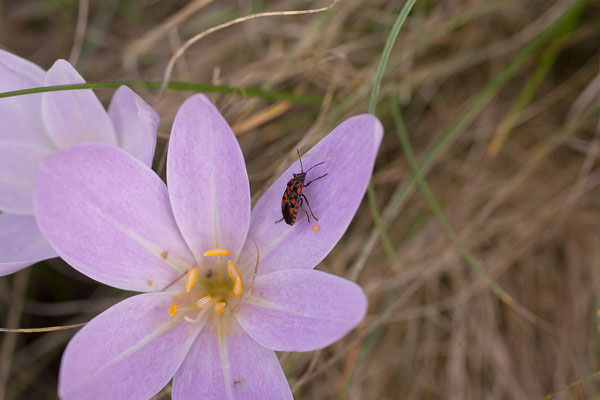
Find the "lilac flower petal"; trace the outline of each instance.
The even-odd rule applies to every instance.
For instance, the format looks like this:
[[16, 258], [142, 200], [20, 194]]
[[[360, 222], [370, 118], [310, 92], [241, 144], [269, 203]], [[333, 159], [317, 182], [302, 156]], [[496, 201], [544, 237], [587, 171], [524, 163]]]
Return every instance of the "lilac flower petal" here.
[[193, 264], [193, 258], [178, 230], [171, 211], [166, 186], [155, 173], [129, 154], [119, 148], [99, 143], [86, 143], [64, 150], [48, 158], [41, 164], [34, 187], [34, 208], [40, 229], [61, 257], [79, 271], [98, 281], [122, 289], [140, 291], [152, 291], [162, 289], [183, 273]]
[[219, 335], [217, 328], [210, 329], [205, 328], [198, 337], [174, 378], [172, 394], [173, 400], [182, 400], [203, 399], [210, 400], [275, 399], [280, 400], [293, 398], [284, 373], [274, 352], [259, 345], [250, 338], [233, 320]]
[[13, 141], [0, 141], [0, 210], [10, 213], [21, 214], [33, 214], [32, 197], [32, 192], [33, 184], [39, 163], [46, 157], [51, 154], [50, 150], [30, 143]]
[[324, 347], [340, 339], [362, 321], [365, 315], [367, 307], [367, 299], [361, 288], [353, 282], [316, 270], [282, 270], [257, 277], [251, 296], [240, 310], [237, 316], [238, 322], [255, 341], [267, 348], [279, 351], [308, 351]]
[[[51, 146], [51, 143], [45, 133], [45, 129], [40, 115], [41, 107], [41, 93], [0, 99], [0, 119], [3, 127], [11, 127], [0, 129], [0, 140], [16, 140], [40, 145]], [[0, 49], [0, 92], [19, 90], [43, 86], [44, 82], [45, 71], [36, 65], [24, 59], [6, 51]]]
[[[59, 148], [63, 149], [82, 142], [99, 141], [109, 144], [116, 145], [117, 141], [113, 125], [106, 111], [91, 89], [83, 90], [61, 91], [42, 93], [42, 116], [47, 131], [51, 139]], [[65, 84], [86, 83], [73, 67], [65, 60], [57, 60], [51, 68], [47, 71], [44, 84], [48, 86]]]
[[[280, 176], [261, 198], [253, 209], [249, 237], [256, 239], [260, 253], [259, 273], [264, 273], [280, 269], [306, 269], [315, 267], [332, 249], [346, 230], [360, 204], [371, 176], [376, 156], [382, 137], [383, 129], [379, 121], [372, 115], [364, 114], [350, 118], [337, 127], [303, 156], [302, 160], [305, 171], [321, 161], [326, 162], [307, 173], [306, 183], [326, 173], [325, 177], [304, 188], [303, 192], [308, 200], [314, 214], [320, 220], [308, 223], [305, 213], [299, 210], [295, 226], [289, 226], [284, 222], [274, 223], [282, 218], [281, 207], [282, 197], [288, 181], [296, 173], [302, 171], [298, 160]], [[240, 263], [243, 267], [254, 264], [256, 250], [253, 241], [249, 240], [245, 244]], [[308, 211], [306, 202], [303, 207]]]
[[168, 383], [179, 367], [202, 326], [183, 322], [181, 318], [169, 316], [168, 308], [172, 301], [173, 293], [163, 292], [137, 295], [120, 302], [93, 319], [77, 333], [69, 343], [63, 355], [59, 377], [59, 395], [62, 400], [109, 399], [113, 400], [126, 399], [148, 399], [155, 395]]
[[236, 138], [227, 123], [208, 99], [202, 95], [195, 95], [186, 100], [179, 110], [174, 121], [170, 140], [167, 167], [167, 183], [175, 217], [184, 237], [199, 261], [205, 250], [218, 247], [229, 249], [234, 260], [240, 251], [247, 234], [250, 218], [250, 195], [248, 178], [242, 153]]
[[33, 216], [26, 216], [7, 214], [0, 214], [0, 276], [6, 275], [17, 271], [39, 261], [57, 256], [55, 252], [40, 232]]
[[157, 112], [143, 100], [143, 99], [127, 86], [120, 86], [114, 94], [108, 109], [109, 115], [113, 123], [117, 137], [119, 146], [151, 168], [156, 144], [157, 129], [159, 122], [159, 116]]

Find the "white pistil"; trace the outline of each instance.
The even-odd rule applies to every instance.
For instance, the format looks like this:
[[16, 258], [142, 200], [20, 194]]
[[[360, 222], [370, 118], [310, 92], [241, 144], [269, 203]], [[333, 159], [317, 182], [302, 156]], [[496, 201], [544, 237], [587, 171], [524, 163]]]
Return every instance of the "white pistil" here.
[[207, 295], [196, 301], [196, 306], [201, 310], [195, 318], [191, 318], [186, 315], [183, 318], [186, 322], [194, 324], [199, 323], [201, 319], [204, 314], [209, 308], [208, 306], [213, 302], [213, 300], [212, 296], [208, 295]]
[[187, 316], [185, 316], [183, 317], [185, 321], [189, 323], [196, 324], [200, 322], [202, 317], [208, 309], [209, 308], [205, 308], [200, 311], [196, 317], [196, 318], [193, 319]]

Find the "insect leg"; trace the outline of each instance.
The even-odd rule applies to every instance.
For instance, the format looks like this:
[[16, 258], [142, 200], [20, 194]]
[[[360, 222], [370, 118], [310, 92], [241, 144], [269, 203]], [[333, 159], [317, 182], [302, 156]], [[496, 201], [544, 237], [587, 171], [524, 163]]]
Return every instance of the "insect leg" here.
[[[318, 219], [313, 213], [309, 203], [305, 195], [303, 194], [301, 194], [301, 198], [303, 198], [307, 203], [307, 205], [309, 209], [310, 213], [314, 219], [318, 221]], [[309, 221], [310, 223], [310, 218]], [[306, 214], [306, 211], [305, 212]], [[308, 217], [308, 214], [307, 215]]]
[[284, 220], [283, 216], [281, 219], [275, 222], [276, 223], [278, 223]]
[[304, 187], [306, 187], [311, 184], [311, 183], [328, 175], [326, 172], [325, 174], [316, 178], [305, 184], [304, 183]]
[[310, 223], [310, 218], [307, 212], [302, 208], [303, 202], [302, 194], [300, 198], [299, 197], [298, 208], [301, 210], [305, 213], [307, 217], [308, 223]]
[[301, 208], [302, 211], [306, 214], [308, 221], [309, 224], [310, 222], [310, 218], [307, 211]]

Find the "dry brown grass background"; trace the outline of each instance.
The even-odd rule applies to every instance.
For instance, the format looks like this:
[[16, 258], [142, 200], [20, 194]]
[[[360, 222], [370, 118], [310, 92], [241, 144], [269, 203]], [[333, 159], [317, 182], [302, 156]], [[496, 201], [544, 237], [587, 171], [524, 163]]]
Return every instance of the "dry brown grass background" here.
[[[386, 130], [373, 177], [378, 210], [382, 213], [394, 254], [386, 254], [366, 198], [344, 238], [318, 268], [357, 281], [369, 295], [369, 313], [363, 324], [338, 343], [320, 351], [279, 355], [296, 399], [538, 399], [552, 391], [600, 370], [598, 300], [600, 261], [599, 74], [600, 2], [583, 0], [584, 11], [559, 35], [554, 35], [529, 55], [492, 97], [474, 110], [471, 105], [528, 45], [539, 38], [577, 1], [418, 0], [400, 33], [383, 80], [376, 112]], [[210, 95], [235, 130], [247, 161], [253, 198], [293, 159], [297, 147], [306, 150], [346, 117], [367, 111], [372, 82], [390, 29], [405, 1], [395, 0], [344, 0], [325, 13], [300, 16], [274, 16], [234, 25], [199, 41], [176, 64], [172, 79], [324, 96], [321, 106], [226, 95]], [[160, 80], [170, 57], [184, 41], [211, 26], [257, 12], [317, 8], [330, 3], [317, 1], [141, 0], [133, 1], [15, 0], [0, 2], [0, 46], [47, 68], [58, 58], [69, 58], [87, 81], [132, 80]], [[10, 277], [0, 278], [0, 324], [5, 327], [41, 327], [86, 321], [129, 294], [90, 281], [58, 260], [50, 260]], [[55, 399], [59, 362], [72, 330], [41, 334], [0, 335], [0, 399]], [[461, 243], [485, 273], [511, 297], [502, 299], [475, 273], [441, 225], [416, 184], [397, 202], [411, 175], [390, 111], [391, 98], [398, 100], [416, 156], [421, 161], [451, 128], [453, 134], [426, 171], [426, 181]], [[164, 176], [166, 146], [175, 111], [190, 92], [168, 91], [160, 100], [156, 91], [138, 90], [162, 115], [154, 167]], [[555, 395], [557, 399], [600, 399], [598, 379], [593, 378]], [[106, 104], [113, 90], [95, 91]], [[457, 126], [463, 112], [471, 110], [468, 119]], [[157, 398], [169, 398], [168, 386]]]

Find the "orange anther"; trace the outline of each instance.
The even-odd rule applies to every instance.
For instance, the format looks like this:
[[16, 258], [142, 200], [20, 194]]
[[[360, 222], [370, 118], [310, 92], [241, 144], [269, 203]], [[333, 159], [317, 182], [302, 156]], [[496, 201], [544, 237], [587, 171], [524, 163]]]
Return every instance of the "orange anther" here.
[[233, 292], [235, 296], [236, 297], [240, 297], [242, 291], [242, 287], [240, 278], [238, 277], [235, 282]]
[[211, 256], [225, 256], [230, 255], [230, 252], [228, 250], [221, 248], [213, 248], [215, 249], [210, 249], [204, 252], [204, 256], [206, 257]]
[[223, 311], [226, 305], [226, 303], [224, 302], [217, 302], [214, 307], [216, 315], [220, 315]]
[[228, 260], [227, 263], [228, 274], [232, 281], [236, 281], [236, 279], [240, 278], [241, 274], [239, 270], [235, 264], [230, 260]]
[[188, 271], [186, 279], [186, 292], [190, 292], [190, 291], [194, 284], [198, 273], [198, 268], [194, 266], [188, 270]]
[[171, 317], [175, 315], [179, 306], [176, 304], [174, 304], [169, 307], [169, 314]]

